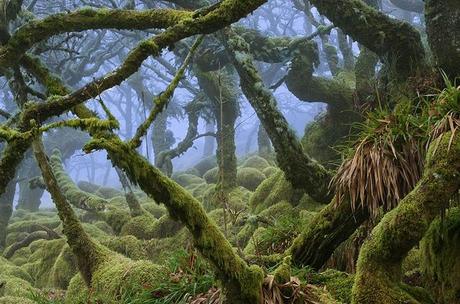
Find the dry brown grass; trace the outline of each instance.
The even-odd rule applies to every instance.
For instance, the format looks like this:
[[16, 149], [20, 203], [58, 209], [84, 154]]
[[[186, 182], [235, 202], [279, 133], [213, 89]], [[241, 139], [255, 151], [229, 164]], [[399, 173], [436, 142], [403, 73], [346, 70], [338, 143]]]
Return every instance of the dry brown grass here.
[[425, 151], [423, 141], [420, 136], [414, 136], [414, 131], [419, 127], [411, 113], [410, 107], [399, 109], [397, 113], [387, 113], [383, 111], [370, 115], [368, 120], [362, 126], [361, 138], [353, 144], [353, 153], [341, 164], [330, 185], [335, 188], [336, 200], [337, 205], [345, 200], [350, 202], [353, 209], [360, 208], [367, 208], [374, 219], [382, 210], [386, 211], [395, 207], [402, 198], [414, 188], [422, 173]]

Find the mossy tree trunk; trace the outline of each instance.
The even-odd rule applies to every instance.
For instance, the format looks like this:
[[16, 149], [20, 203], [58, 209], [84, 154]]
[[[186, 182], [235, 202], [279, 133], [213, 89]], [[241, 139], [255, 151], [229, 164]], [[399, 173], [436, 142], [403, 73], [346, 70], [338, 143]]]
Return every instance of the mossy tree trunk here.
[[401, 201], [397, 207], [385, 215], [378, 225], [374, 228], [370, 236], [363, 245], [359, 255], [353, 293], [353, 303], [363, 304], [382, 303], [418, 303], [417, 296], [406, 291], [401, 282], [401, 263], [409, 251], [422, 239], [433, 220], [443, 210], [450, 200], [458, 191], [460, 187], [460, 134], [455, 134], [450, 149], [449, 144], [452, 135], [450, 132], [443, 135], [439, 143], [434, 142], [428, 152], [423, 176], [415, 188]]
[[13, 201], [15, 193], [16, 187], [16, 183], [13, 179], [7, 186], [4, 193], [0, 195], [0, 250], [5, 247], [5, 242], [7, 234], [7, 227], [11, 216], [13, 211]]
[[217, 121], [217, 149], [216, 153], [220, 175], [219, 173], [218, 183], [224, 190], [231, 190], [237, 186], [236, 178], [237, 172], [237, 164], [235, 138], [235, 123], [239, 113], [238, 96], [234, 81], [230, 72], [225, 69], [214, 72], [199, 72], [198, 77], [199, 83], [211, 102], [211, 108]]
[[69, 245], [77, 260], [79, 270], [88, 287], [91, 285], [92, 276], [97, 268], [105, 261], [109, 253], [107, 249], [93, 242], [89, 236], [87, 235], [73, 210], [58, 186], [58, 182], [55, 176], [52, 168], [45, 153], [41, 138], [37, 138], [33, 143], [33, 148], [34, 154], [41, 171], [47, 189], [51, 195], [58, 211], [58, 214], [63, 224], [63, 232], [66, 237]]
[[303, 152], [301, 145], [292, 129], [291, 130], [285, 118], [276, 106], [277, 102], [272, 94], [265, 86], [257, 70], [253, 64], [252, 57], [248, 52], [248, 47], [247, 43], [232, 31], [228, 31], [226, 36], [228, 45], [229, 54], [240, 77], [240, 85], [249, 102], [250, 102], [262, 124], [269, 136], [276, 152], [278, 164], [285, 173], [287, 180], [291, 183], [294, 188], [302, 189], [314, 199], [320, 202], [326, 202], [330, 201], [331, 197], [328, 190], [328, 185], [330, 176], [327, 170]]
[[460, 75], [460, 6], [458, 1], [454, 0], [429, 0], [425, 2], [426, 6], [426, 10], [425, 10], [428, 39], [432, 51], [437, 65], [445, 71], [452, 79]]
[[140, 188], [157, 202], [165, 205], [172, 219], [180, 221], [187, 227], [193, 237], [195, 246], [215, 267], [218, 278], [222, 281], [226, 294], [227, 303], [243, 304], [250, 303], [259, 303], [263, 273], [259, 267], [253, 266], [249, 267], [234, 251], [231, 245], [216, 225], [210, 220], [202, 206], [194, 197], [176, 183], [165, 176], [156, 168], [152, 166], [134, 150], [114, 136], [107, 138], [94, 139], [84, 148], [88, 152], [95, 149], [106, 149], [113, 163], [124, 170], [132, 182], [138, 184]]
[[267, 132], [266, 131], [262, 124], [259, 124], [257, 137], [258, 147], [258, 154], [264, 157], [268, 157], [271, 153], [273, 151], [271, 142]]

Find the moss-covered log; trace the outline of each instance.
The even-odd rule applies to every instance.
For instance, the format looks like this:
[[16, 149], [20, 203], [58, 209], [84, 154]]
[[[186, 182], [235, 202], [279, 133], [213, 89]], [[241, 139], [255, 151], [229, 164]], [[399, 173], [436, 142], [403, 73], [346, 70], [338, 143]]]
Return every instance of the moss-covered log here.
[[426, 164], [423, 175], [415, 188], [401, 201], [397, 207], [385, 215], [378, 225], [374, 228], [368, 240], [364, 243], [359, 256], [355, 281], [353, 289], [353, 303], [371, 304], [376, 303], [417, 303], [422, 300], [417, 295], [408, 291], [401, 282], [401, 263], [408, 253], [424, 236], [434, 218], [440, 213], [452, 197], [458, 192], [460, 185], [460, 136], [457, 132], [452, 139], [450, 132], [443, 135], [438, 143], [437, 139], [431, 146], [427, 154]]
[[210, 220], [202, 206], [194, 197], [174, 182], [162, 174], [159, 170], [152, 166], [134, 150], [116, 138], [96, 139], [92, 141], [85, 147], [86, 152], [95, 149], [106, 149], [112, 161], [119, 167], [124, 169], [131, 181], [136, 182], [141, 188], [146, 193], [159, 203], [163, 203], [167, 208], [171, 217], [184, 223], [192, 235], [197, 249], [216, 267], [216, 271], [226, 290], [228, 303], [259, 303], [263, 273], [260, 268], [253, 266], [249, 267], [233, 250], [230, 244], [216, 225]]
[[276, 107], [276, 101], [273, 95], [265, 86], [259, 74], [252, 61], [252, 57], [248, 52], [247, 44], [235, 32], [229, 31], [227, 33], [229, 53], [240, 77], [240, 84], [244, 93], [255, 110], [257, 115], [268, 134], [275, 149], [278, 163], [280, 167], [285, 173], [286, 177], [292, 184], [296, 188], [303, 189], [314, 199], [320, 202], [328, 202], [331, 198], [328, 189], [330, 176], [326, 169], [304, 153], [300, 143], [281, 112]]

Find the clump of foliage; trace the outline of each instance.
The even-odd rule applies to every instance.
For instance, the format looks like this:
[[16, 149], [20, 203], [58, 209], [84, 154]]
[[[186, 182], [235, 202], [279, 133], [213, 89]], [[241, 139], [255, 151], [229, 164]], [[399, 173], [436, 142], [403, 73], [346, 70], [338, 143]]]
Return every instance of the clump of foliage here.
[[418, 114], [421, 110], [413, 105], [410, 100], [402, 100], [393, 111], [382, 107], [374, 111], [369, 112], [366, 121], [358, 126], [360, 130], [356, 140], [351, 144], [352, 148], [345, 151], [346, 159], [339, 168], [332, 182], [336, 193], [337, 203], [341, 203], [345, 200], [349, 200], [353, 207], [368, 208], [374, 218], [378, 215], [382, 206], [384, 210], [392, 209], [405, 195], [411, 191], [419, 179], [423, 169], [425, 145], [427, 139], [423, 116]]

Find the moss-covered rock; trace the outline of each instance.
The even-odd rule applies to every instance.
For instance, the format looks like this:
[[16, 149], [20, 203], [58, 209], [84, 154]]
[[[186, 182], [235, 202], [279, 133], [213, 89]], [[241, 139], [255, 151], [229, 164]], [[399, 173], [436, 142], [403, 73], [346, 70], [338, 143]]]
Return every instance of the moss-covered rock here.
[[199, 175], [199, 176], [203, 177], [204, 174], [209, 170], [217, 166], [217, 161], [215, 156], [213, 156], [204, 159], [197, 163], [193, 168], [194, 168], [198, 171]]
[[15, 297], [22, 297], [26, 298], [33, 292], [37, 292], [37, 290], [27, 281], [20, 278], [9, 275], [0, 274], [0, 297], [8, 296]]
[[169, 279], [169, 278], [164, 268], [147, 261], [132, 261], [121, 256], [110, 259], [99, 267], [94, 274], [91, 283], [91, 293], [88, 289], [79, 274], [71, 280], [67, 293], [65, 303], [74, 304], [99, 303], [110, 304], [123, 303], [139, 295], [147, 290], [152, 290], [162, 282]]
[[50, 240], [39, 240], [32, 243], [30, 247], [32, 253], [27, 263], [25, 265], [21, 266], [28, 271], [32, 278], [34, 283], [33, 285], [38, 288], [42, 288], [51, 287], [50, 284], [51, 273], [58, 257], [65, 246], [67, 246], [65, 239], [61, 238], [62, 239]]
[[249, 202], [249, 206], [253, 213], [257, 214], [269, 207], [273, 205], [282, 201], [286, 201], [296, 205], [299, 203], [300, 199], [304, 194], [294, 190], [291, 184], [286, 180], [283, 171], [279, 171], [270, 177], [263, 181], [257, 188], [251, 197]]
[[131, 220], [131, 217], [128, 211], [118, 208], [109, 207], [105, 212], [101, 214], [102, 218], [106, 221], [116, 234], [120, 233], [124, 225]]
[[107, 239], [101, 243], [110, 249], [110, 250], [114, 251], [134, 260], [139, 260], [148, 258], [147, 252], [144, 246], [144, 243], [135, 237], [131, 235], [125, 235], [127, 236], [114, 237]]
[[145, 203], [141, 202], [142, 207], [148, 212], [158, 219], [167, 213], [167, 211], [165, 207], [156, 203]]
[[23, 297], [7, 296], [5, 297], [0, 297], [0, 304], [35, 304], [37, 303], [33, 301], [28, 298]]
[[277, 172], [278, 172], [279, 168], [272, 166], [271, 166], [264, 168], [262, 171], [262, 172], [267, 178], [270, 177]]
[[260, 171], [262, 171], [266, 168], [270, 166], [269, 162], [265, 159], [259, 156], [255, 155], [248, 158], [243, 162], [242, 167], [247, 168], [254, 168]]
[[122, 228], [119, 234], [123, 236], [130, 235], [135, 236], [136, 238], [145, 240], [153, 238], [155, 233], [156, 223], [158, 220], [149, 213], [131, 218]]
[[256, 189], [262, 182], [266, 177], [264, 174], [257, 169], [249, 167], [242, 167], [244, 168], [239, 168], [237, 174], [237, 181], [238, 185], [244, 187], [249, 190], [252, 191], [256, 190]]
[[328, 269], [323, 272], [319, 273], [312, 272], [309, 278], [311, 283], [317, 285], [324, 286], [328, 291], [334, 298], [342, 303], [351, 303], [351, 292], [353, 284], [354, 277], [350, 274], [332, 269]]
[[[249, 199], [252, 193], [245, 188], [241, 187], [236, 187], [229, 192], [227, 196], [228, 196], [227, 206], [234, 211], [237, 212], [247, 209]], [[224, 204], [222, 199], [219, 195], [219, 192], [216, 191], [216, 187], [211, 187], [207, 189], [203, 196], [203, 206], [207, 211], [211, 211], [217, 208], [222, 208]]]
[[67, 289], [71, 279], [77, 272], [77, 263], [76, 259], [68, 245], [65, 245], [62, 249], [52, 267], [50, 274], [49, 280], [48, 287], [52, 288], [56, 288], [64, 290]]
[[218, 180], [218, 177], [219, 171], [217, 167], [215, 167], [205, 172], [205, 173], [203, 176], [204, 180], [209, 184], [216, 184]]
[[201, 178], [195, 175], [188, 174], [182, 173], [184, 174], [181, 174], [173, 176], [173, 180], [174, 180], [180, 185], [184, 187], [189, 186], [195, 184], [200, 184], [204, 182], [205, 181]]

